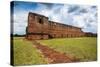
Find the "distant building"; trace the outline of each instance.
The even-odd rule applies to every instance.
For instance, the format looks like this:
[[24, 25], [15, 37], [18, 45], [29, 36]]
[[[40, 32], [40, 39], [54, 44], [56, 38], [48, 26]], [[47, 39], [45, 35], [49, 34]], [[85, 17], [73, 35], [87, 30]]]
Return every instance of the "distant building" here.
[[55, 21], [50, 21], [49, 22], [48, 17], [38, 14], [29, 12], [28, 19], [28, 25], [26, 29], [26, 38], [31, 40], [38, 39], [43, 39], [58, 38], [63, 38], [67, 37], [65, 38], [69, 37], [67, 38], [72, 37], [83, 37], [85, 33], [81, 30], [81, 28], [73, 26], [60, 23], [54, 22]]

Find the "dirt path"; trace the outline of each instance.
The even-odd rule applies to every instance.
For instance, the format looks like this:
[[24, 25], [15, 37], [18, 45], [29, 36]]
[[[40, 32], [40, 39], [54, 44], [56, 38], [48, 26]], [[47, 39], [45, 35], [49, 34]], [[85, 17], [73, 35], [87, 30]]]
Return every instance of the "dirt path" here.
[[58, 52], [53, 49], [43, 45], [35, 41], [34, 42], [35, 46], [44, 56], [44, 57], [48, 59], [49, 63], [62, 63], [75, 62], [76, 60], [76, 59], [68, 56], [62, 53]]

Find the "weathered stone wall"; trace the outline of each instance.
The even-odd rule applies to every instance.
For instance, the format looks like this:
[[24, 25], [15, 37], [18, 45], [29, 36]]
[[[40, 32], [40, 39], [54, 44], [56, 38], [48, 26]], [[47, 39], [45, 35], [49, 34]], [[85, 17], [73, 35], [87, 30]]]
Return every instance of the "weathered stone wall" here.
[[48, 34], [47, 36], [48, 32], [48, 18], [44, 16], [33, 13], [29, 13], [28, 17], [28, 21], [27, 32], [26, 30], [27, 34], [28, 35], [26, 35], [28, 39], [48, 39]]
[[49, 30], [49, 34], [52, 35], [54, 36], [52, 37], [58, 37], [56, 38], [63, 37], [79, 37], [84, 36], [84, 34], [81, 30], [81, 28], [75, 27], [68, 25], [63, 24], [51, 21], [49, 21], [49, 27], [50, 25]]
[[45, 16], [34, 13], [32, 13], [30, 12], [28, 16], [28, 24], [26, 32], [26, 38], [29, 39], [43, 39], [56, 38], [71, 37], [80, 37], [84, 36], [84, 32], [80, 30], [82, 29], [80, 28], [69, 25], [63, 24], [57, 22], [51, 21], [48, 20], [48, 17], [45, 17]]

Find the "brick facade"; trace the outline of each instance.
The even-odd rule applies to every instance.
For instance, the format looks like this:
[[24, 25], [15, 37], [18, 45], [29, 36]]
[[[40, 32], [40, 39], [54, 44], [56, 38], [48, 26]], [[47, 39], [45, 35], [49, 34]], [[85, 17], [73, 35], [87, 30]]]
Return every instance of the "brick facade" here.
[[56, 38], [60, 38], [67, 37], [65, 38], [70, 37], [80, 37], [84, 36], [84, 33], [81, 29], [81, 28], [73, 26], [60, 23], [54, 22], [55, 21], [50, 21], [48, 20], [49, 18], [42, 15], [41, 15], [34, 13], [29, 12], [28, 19], [28, 25], [26, 29], [26, 38], [31, 40], [38, 39], [43, 39]]

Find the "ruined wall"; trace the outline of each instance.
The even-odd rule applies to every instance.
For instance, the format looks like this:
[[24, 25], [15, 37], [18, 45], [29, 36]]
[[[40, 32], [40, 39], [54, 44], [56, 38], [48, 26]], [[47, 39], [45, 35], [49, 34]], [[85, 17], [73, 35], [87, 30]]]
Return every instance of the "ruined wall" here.
[[84, 34], [82, 30], [81, 32], [81, 28], [76, 27], [72, 26], [59, 23], [51, 21], [49, 21], [49, 34], [54, 37], [60, 38], [65, 37], [80, 37], [84, 36]]
[[28, 16], [28, 22], [27, 31], [27, 35], [26, 35], [28, 39], [48, 39], [48, 34], [47, 36], [48, 30], [48, 18], [44, 16], [33, 13], [30, 12]]
[[34, 13], [32, 13], [30, 12], [28, 16], [28, 25], [26, 31], [26, 38], [29, 39], [43, 39], [56, 38], [71, 37], [80, 37], [84, 36], [84, 34], [81, 30], [81, 28], [75, 27], [70, 25], [62, 24], [57, 22], [51, 21], [48, 20], [48, 17], [45, 17], [45, 16]]

